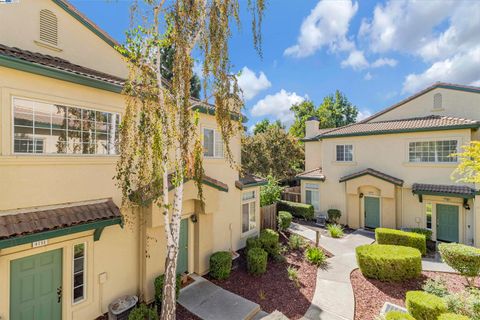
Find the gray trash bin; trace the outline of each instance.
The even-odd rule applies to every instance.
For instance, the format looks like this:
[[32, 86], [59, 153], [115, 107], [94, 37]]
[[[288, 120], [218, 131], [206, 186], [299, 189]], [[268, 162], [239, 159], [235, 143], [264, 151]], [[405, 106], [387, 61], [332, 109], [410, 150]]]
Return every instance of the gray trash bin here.
[[138, 301], [138, 297], [134, 295], [128, 295], [119, 298], [109, 304], [108, 309], [109, 309], [108, 316], [108, 320], [127, 320], [129, 315], [131, 311], [136, 305]]

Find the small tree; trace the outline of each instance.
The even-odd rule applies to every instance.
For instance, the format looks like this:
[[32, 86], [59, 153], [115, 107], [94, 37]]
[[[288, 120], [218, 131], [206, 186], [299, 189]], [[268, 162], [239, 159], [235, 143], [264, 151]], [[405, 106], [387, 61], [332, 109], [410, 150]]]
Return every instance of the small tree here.
[[470, 144], [462, 147], [463, 152], [451, 155], [458, 157], [459, 163], [456, 169], [452, 174], [452, 179], [460, 182], [473, 183], [480, 183], [480, 141], [472, 141]]
[[281, 193], [283, 189], [278, 183], [278, 182], [272, 175], [268, 175], [267, 178], [267, 185], [261, 187], [260, 192], [260, 205], [262, 206], [266, 206], [274, 203], [280, 199]]

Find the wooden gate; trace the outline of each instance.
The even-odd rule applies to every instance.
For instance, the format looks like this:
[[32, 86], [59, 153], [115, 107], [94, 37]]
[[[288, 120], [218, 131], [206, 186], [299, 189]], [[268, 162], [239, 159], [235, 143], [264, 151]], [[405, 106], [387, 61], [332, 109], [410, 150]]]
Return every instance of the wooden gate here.
[[301, 187], [299, 186], [295, 187], [289, 187], [284, 189], [281, 193], [281, 199], [286, 201], [297, 202], [301, 202]]
[[277, 204], [275, 203], [270, 205], [261, 207], [260, 209], [261, 229], [262, 230], [267, 228], [275, 230], [277, 229]]

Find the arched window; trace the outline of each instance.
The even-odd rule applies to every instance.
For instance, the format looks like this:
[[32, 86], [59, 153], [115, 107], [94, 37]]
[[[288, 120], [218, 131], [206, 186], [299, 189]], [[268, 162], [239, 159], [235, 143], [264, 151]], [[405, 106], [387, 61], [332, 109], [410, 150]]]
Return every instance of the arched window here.
[[58, 45], [58, 20], [55, 14], [49, 10], [43, 8], [40, 12], [40, 40], [46, 43], [56, 46]]

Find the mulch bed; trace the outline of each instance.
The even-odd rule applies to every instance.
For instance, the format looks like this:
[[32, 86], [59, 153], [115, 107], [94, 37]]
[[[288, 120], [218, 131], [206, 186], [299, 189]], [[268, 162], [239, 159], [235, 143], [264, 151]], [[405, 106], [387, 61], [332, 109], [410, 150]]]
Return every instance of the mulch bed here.
[[[407, 291], [414, 290], [421, 290], [424, 283], [428, 279], [435, 279], [440, 277], [446, 281], [450, 292], [457, 292], [465, 289], [466, 283], [465, 279], [457, 274], [440, 272], [423, 272], [419, 278], [397, 283], [382, 282], [378, 280], [364, 278], [359, 268], [351, 272], [351, 283], [353, 288], [355, 299], [355, 320], [371, 320], [378, 316], [385, 302], [390, 302], [405, 307], [405, 296]], [[480, 286], [480, 280], [476, 280], [476, 285]]]
[[[260, 276], [253, 276], [247, 273], [246, 260], [243, 250], [239, 250], [240, 255], [238, 265], [227, 280], [216, 280], [207, 275], [206, 277], [215, 284], [227, 290], [239, 295], [260, 305], [262, 310], [270, 313], [276, 310], [281, 312], [290, 319], [299, 319], [303, 317], [310, 305], [314, 294], [316, 281], [317, 268], [304, 260], [303, 251], [291, 250], [287, 251], [284, 255], [286, 259], [285, 262], [276, 262], [269, 259], [266, 273]], [[288, 278], [287, 269], [289, 265], [298, 269], [298, 274], [299, 288]]]

